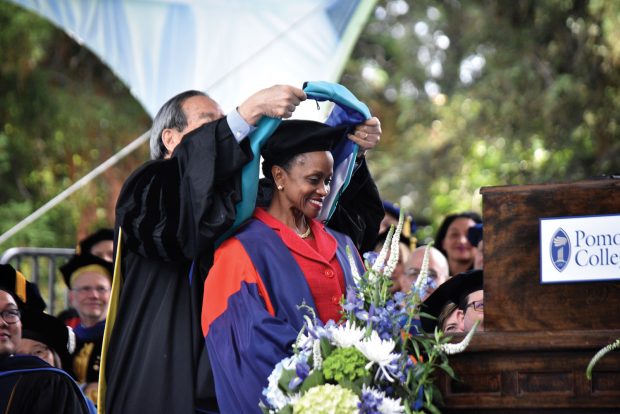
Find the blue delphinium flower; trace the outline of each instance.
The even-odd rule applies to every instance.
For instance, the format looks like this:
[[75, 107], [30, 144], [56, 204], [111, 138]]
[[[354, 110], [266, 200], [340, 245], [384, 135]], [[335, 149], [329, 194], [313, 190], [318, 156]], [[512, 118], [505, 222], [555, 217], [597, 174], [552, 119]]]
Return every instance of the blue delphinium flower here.
[[414, 411], [418, 411], [419, 410], [423, 407], [424, 403], [424, 390], [421, 386], [416, 399], [413, 408]]
[[309, 317], [305, 317], [306, 321], [306, 325], [308, 336], [315, 340], [320, 340], [321, 338], [325, 338], [330, 339], [329, 326], [336, 324], [333, 320], [329, 320], [325, 325], [319, 318], [315, 318], [311, 321]]
[[368, 251], [368, 252], [363, 253], [363, 258], [367, 261], [371, 268], [373, 266], [377, 259], [379, 255], [377, 252], [372, 251]]
[[413, 369], [414, 365], [413, 361], [409, 358], [401, 358], [398, 362], [398, 366], [394, 373], [394, 375], [398, 380], [401, 384], [405, 384], [407, 380], [408, 373]]
[[345, 302], [342, 308], [347, 312], [354, 313], [364, 309], [364, 300], [358, 297], [354, 288], [348, 288]]
[[380, 414], [379, 407], [383, 399], [378, 393], [372, 391], [372, 390], [364, 388], [362, 391], [361, 400], [358, 404], [359, 414]]
[[388, 339], [392, 338], [394, 334], [393, 307], [392, 308], [392, 312], [387, 308], [380, 308], [376, 309], [374, 318], [375, 322], [374, 327], [379, 334], [380, 339]]
[[396, 303], [402, 303], [405, 299], [407, 295], [404, 292], [398, 291], [393, 294], [393, 301]]
[[297, 362], [295, 368], [296, 373], [296, 377], [295, 377], [290, 381], [288, 386], [290, 390], [295, 390], [305, 379], [309, 375], [310, 367], [305, 357], [301, 357]]
[[420, 298], [425, 298], [430, 290], [434, 290], [438, 287], [437, 282], [436, 280], [429, 277], [425, 281], [420, 288], [419, 293]]

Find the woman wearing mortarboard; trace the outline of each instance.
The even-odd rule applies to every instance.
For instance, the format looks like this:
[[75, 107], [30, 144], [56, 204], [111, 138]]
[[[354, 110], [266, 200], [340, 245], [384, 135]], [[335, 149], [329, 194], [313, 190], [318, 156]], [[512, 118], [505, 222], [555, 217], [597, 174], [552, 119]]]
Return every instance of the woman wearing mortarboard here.
[[49, 347], [52, 354], [60, 355], [59, 359], [68, 356], [70, 341], [70, 331], [56, 319], [42, 312], [46, 306], [35, 285], [25, 280], [24, 276], [9, 265], [0, 265], [0, 413], [27, 413], [31, 414], [42, 413], [95, 413], [94, 405], [87, 400], [76, 383], [67, 373], [48, 363], [38, 356], [18, 354], [26, 350], [21, 342], [24, 337]]
[[346, 252], [347, 245], [353, 253], [359, 273], [364, 269], [354, 244], [349, 237], [326, 227], [316, 219], [329, 192], [333, 171], [333, 158], [329, 150], [337, 140], [346, 139], [347, 127], [332, 127], [313, 121], [284, 121], [267, 142], [261, 153], [264, 159], [263, 172], [275, 190], [268, 208], [256, 208], [253, 216], [234, 236], [223, 243], [215, 253], [215, 262], [205, 282], [202, 318], [202, 326], [214, 375], [217, 400], [222, 412], [258, 412], [261, 393], [275, 364], [287, 355], [303, 324], [303, 313], [297, 307], [303, 303], [311, 307], [321, 321], [340, 320], [340, 299], [353, 280]]

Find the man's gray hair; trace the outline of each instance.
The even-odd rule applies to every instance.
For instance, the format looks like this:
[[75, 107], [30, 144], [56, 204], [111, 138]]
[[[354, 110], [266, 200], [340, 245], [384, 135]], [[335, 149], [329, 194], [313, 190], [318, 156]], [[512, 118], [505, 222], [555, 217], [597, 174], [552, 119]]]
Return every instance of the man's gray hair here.
[[164, 129], [171, 128], [181, 131], [187, 126], [187, 117], [182, 109], [182, 105], [186, 99], [195, 96], [209, 96], [203, 92], [195, 90], [190, 90], [181, 93], [173, 97], [162, 106], [155, 117], [150, 132], [150, 150], [152, 159], [163, 159], [167, 153], [167, 149], [163, 143], [162, 136]]

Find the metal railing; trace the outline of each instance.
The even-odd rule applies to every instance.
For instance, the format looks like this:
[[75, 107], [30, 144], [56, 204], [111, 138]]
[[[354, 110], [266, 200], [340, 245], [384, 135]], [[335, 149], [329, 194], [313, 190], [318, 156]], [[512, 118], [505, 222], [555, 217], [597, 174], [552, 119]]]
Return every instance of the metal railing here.
[[26, 279], [37, 284], [42, 295], [49, 307], [45, 310], [50, 314], [54, 315], [61, 310], [67, 308], [68, 304], [68, 290], [62, 278], [58, 269], [74, 254], [75, 249], [71, 248], [46, 248], [14, 247], [5, 251], [0, 258], [0, 264], [10, 264], [16, 269], [23, 273]]

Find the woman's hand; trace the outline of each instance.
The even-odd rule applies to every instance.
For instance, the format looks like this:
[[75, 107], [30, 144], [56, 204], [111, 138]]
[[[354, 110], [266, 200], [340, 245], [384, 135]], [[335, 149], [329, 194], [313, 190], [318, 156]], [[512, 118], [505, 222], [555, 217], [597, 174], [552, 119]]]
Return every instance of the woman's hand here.
[[363, 156], [367, 150], [373, 149], [379, 142], [381, 138], [381, 127], [379, 119], [377, 117], [373, 117], [367, 120], [363, 123], [356, 126], [353, 134], [349, 134], [347, 137], [360, 146], [361, 151], [358, 154], [358, 158]]

